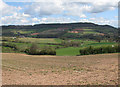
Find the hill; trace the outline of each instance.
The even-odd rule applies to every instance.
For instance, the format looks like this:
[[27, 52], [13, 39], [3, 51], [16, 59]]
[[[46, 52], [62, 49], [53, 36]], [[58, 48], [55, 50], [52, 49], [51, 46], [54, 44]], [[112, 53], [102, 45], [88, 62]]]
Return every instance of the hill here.
[[4, 36], [21, 36], [28, 37], [45, 38], [71, 38], [88, 39], [100, 39], [105, 38], [103, 39], [108, 38], [106, 39], [110, 38], [115, 39], [117, 37], [118, 29], [109, 25], [100, 25], [92, 23], [58, 23], [54, 24], [44, 24], [28, 25], [16, 25], [2, 26], [2, 31], [3, 29], [2, 34]]

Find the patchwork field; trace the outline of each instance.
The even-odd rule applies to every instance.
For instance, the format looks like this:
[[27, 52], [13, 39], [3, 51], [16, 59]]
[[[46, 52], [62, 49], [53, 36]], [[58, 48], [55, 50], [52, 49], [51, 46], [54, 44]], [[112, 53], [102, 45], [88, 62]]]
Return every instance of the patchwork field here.
[[26, 85], [113, 85], [118, 84], [118, 55], [117, 53], [111, 54], [102, 54], [96, 55], [78, 56], [46, 56], [30, 55], [15, 53], [2, 53], [2, 71], [3, 85]]
[[[8, 37], [4, 37], [2, 42], [5, 43], [9, 44], [10, 45], [15, 45], [17, 50], [15, 50], [9, 46], [2, 45], [2, 52], [5, 53], [22, 53], [34, 43], [36, 43], [37, 47], [41, 49], [44, 49], [46, 47], [50, 47], [55, 49], [56, 51], [56, 55], [59, 56], [75, 56], [80, 54], [80, 49], [91, 46], [96, 47], [102, 47], [115, 45], [119, 44], [115, 42], [111, 42], [106, 40], [101, 40], [101, 42], [100, 42], [93, 40], [88, 40], [74, 39], [70, 39], [64, 40], [57, 38], [27, 38], [29, 37], [22, 38]], [[77, 42], [79, 46], [67, 46], [68, 44], [72, 44], [74, 45], [75, 42]], [[65, 42], [67, 42], [67, 44], [62, 44]], [[74, 43], [69, 43], [69, 42], [73, 42]]]

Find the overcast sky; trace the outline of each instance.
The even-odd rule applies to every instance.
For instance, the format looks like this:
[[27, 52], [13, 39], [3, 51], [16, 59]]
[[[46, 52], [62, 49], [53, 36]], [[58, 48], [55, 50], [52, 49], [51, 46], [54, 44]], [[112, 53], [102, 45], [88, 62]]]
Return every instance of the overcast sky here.
[[0, 0], [0, 12], [2, 16], [1, 15], [0, 20], [2, 20], [2, 22], [0, 22], [0, 24], [7, 25], [26, 25], [33, 24], [31, 25], [42, 23], [62, 23], [79, 22], [92, 22], [97, 24], [101, 24], [103, 25], [108, 24], [117, 27], [118, 25], [118, 0], [43, 0], [12, 0], [12, 3], [11, 0]]

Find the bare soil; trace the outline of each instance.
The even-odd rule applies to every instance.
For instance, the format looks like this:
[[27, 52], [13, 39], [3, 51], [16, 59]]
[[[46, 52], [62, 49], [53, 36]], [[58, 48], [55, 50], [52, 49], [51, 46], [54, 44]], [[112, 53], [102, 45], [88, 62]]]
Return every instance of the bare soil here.
[[118, 55], [117, 53], [113, 54], [102, 54], [96, 55], [78, 56], [39, 56], [22, 54], [12, 53], [3, 53], [2, 56], [2, 84], [5, 85], [114, 85], [118, 84]]

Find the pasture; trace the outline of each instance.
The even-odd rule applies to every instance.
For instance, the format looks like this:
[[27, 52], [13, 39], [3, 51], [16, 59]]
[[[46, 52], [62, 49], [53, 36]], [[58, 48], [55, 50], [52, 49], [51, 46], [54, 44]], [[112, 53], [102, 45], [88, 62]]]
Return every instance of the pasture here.
[[34, 43], [32, 42], [39, 43], [60, 43], [62, 41], [60, 39], [50, 38], [19, 38], [20, 41]]

